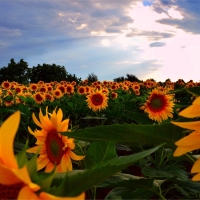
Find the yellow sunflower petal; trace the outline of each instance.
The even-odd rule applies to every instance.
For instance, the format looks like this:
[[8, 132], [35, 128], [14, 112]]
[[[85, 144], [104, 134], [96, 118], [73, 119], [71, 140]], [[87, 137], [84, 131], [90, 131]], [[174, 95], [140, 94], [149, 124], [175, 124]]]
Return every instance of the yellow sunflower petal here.
[[20, 111], [17, 111], [8, 118], [2, 125], [0, 129], [0, 157], [4, 164], [5, 165], [12, 168], [18, 168], [17, 162], [14, 155], [13, 148], [13, 144], [15, 136], [19, 126], [20, 118]]
[[191, 179], [194, 181], [200, 181], [200, 173], [198, 173]]
[[191, 118], [199, 117], [200, 115], [200, 105], [192, 105], [188, 107], [180, 112], [179, 115], [184, 117]]
[[41, 200], [45, 199], [46, 200], [46, 199], [51, 200], [84, 200], [85, 198], [85, 193], [84, 192], [78, 196], [74, 197], [60, 197], [56, 196], [43, 192], [41, 192], [39, 196]]
[[180, 127], [192, 130], [200, 130], [200, 121], [188, 122], [172, 122], [174, 121], [170, 122], [175, 125], [180, 126]]
[[197, 160], [196, 160], [191, 170], [191, 173], [196, 173], [200, 172], [200, 159], [199, 159]]
[[73, 152], [72, 151], [68, 151], [68, 154], [72, 160], [78, 161], [84, 159], [85, 157], [86, 156], [81, 156], [77, 155]]
[[50, 162], [48, 157], [44, 158], [38, 158], [37, 161], [37, 170], [39, 170], [43, 168]]
[[192, 104], [195, 105], [200, 105], [200, 97], [197, 97], [193, 102]]
[[62, 122], [60, 125], [58, 132], [66, 132], [68, 130], [69, 124], [69, 119], [67, 119], [63, 121]]
[[195, 150], [199, 148], [199, 145], [193, 146], [194, 145], [190, 146], [178, 146], [175, 151], [173, 155], [176, 156], [180, 156], [184, 154]]
[[176, 142], [174, 143], [178, 146], [188, 146], [195, 145], [199, 145], [198, 149], [199, 147], [200, 149], [200, 141], [199, 143], [200, 137], [200, 133], [198, 134], [191, 134], [187, 136], [184, 137]]
[[32, 147], [26, 150], [26, 152], [31, 153], [37, 153], [40, 148], [39, 146], [36, 146]]
[[34, 191], [36, 191], [40, 189], [40, 186], [32, 182], [31, 180], [26, 166], [25, 166], [21, 168], [16, 170], [12, 170], [16, 177], [20, 179], [22, 182], [26, 183], [29, 187], [30, 188]]
[[0, 184], [7, 185], [15, 184], [16, 183], [20, 183], [21, 181], [16, 175], [15, 177], [15, 173], [9, 168], [3, 165], [0, 165]]
[[23, 199], [26, 200], [24, 199], [33, 200], [40, 200], [40, 199], [28, 186], [24, 186], [26, 187], [23, 187], [20, 191], [18, 195], [18, 199]]
[[45, 172], [51, 172], [54, 168], [54, 164], [51, 162], [49, 162], [46, 167], [45, 170]]
[[61, 168], [63, 172], [71, 171], [72, 169], [72, 163], [70, 158], [68, 154], [66, 154], [68, 153], [64, 154], [61, 160]]
[[33, 120], [37, 126], [41, 127], [42, 129], [42, 125], [36, 117], [34, 113], [32, 115]]

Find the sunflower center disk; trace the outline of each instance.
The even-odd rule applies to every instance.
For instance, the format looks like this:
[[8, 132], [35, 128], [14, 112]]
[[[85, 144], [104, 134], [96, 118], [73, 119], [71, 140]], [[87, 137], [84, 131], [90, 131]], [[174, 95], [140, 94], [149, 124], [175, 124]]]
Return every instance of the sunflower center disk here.
[[101, 96], [102, 95], [96, 94], [92, 96], [92, 103], [96, 106], [101, 105], [103, 101], [103, 97]]
[[23, 186], [23, 183], [17, 183], [19, 184], [5, 185], [0, 184], [0, 199], [17, 199], [19, 192]]
[[165, 106], [165, 102], [163, 96], [154, 96], [151, 100], [150, 105], [152, 110], [155, 111], [159, 112], [159, 111], [163, 110], [164, 106]]
[[49, 159], [52, 163], [56, 163], [58, 165], [61, 161], [63, 154], [64, 156], [65, 150], [63, 150], [64, 144], [62, 141], [62, 140], [59, 136], [56, 130], [53, 130], [49, 132], [46, 139], [46, 144], [47, 154]]

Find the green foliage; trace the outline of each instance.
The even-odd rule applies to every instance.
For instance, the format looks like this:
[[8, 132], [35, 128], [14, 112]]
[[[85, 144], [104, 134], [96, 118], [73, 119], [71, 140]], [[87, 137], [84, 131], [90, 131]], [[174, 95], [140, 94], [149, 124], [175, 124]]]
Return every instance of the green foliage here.
[[39, 64], [35, 67], [34, 65], [31, 70], [30, 82], [32, 83], [36, 83], [40, 81], [48, 82], [57, 81], [61, 81], [66, 80], [67, 74], [66, 70], [64, 66], [61, 67], [60, 65], [52, 64], [52, 65], [43, 63], [45, 64], [41, 65]]
[[22, 59], [17, 63], [15, 62], [13, 58], [12, 58], [8, 64], [8, 65], [6, 68], [5, 66], [0, 69], [0, 83], [2, 83], [4, 81], [15, 81], [22, 84], [27, 84], [29, 81], [30, 69], [28, 67], [28, 63], [26, 62]]
[[89, 84], [90, 84], [94, 82], [98, 81], [98, 79], [97, 75], [96, 75], [93, 73], [92, 73], [88, 75], [87, 79]]

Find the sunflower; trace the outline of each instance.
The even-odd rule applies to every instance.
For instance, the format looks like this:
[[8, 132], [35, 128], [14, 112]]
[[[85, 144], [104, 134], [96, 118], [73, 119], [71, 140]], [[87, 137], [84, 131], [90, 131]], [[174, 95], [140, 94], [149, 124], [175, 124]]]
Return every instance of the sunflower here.
[[78, 93], [84, 95], [82, 94], [86, 94], [86, 87], [85, 86], [81, 86], [79, 87], [78, 87], [77, 91]]
[[1, 85], [3, 88], [3, 89], [7, 89], [6, 90], [11, 88], [11, 83], [8, 81], [3, 81]]
[[69, 118], [62, 121], [63, 115], [61, 108], [56, 114], [56, 108], [52, 113], [48, 113], [48, 107], [46, 107], [46, 115], [43, 115], [40, 108], [39, 116], [40, 122], [36, 117], [34, 113], [32, 115], [34, 123], [42, 129], [33, 131], [28, 127], [29, 132], [37, 139], [36, 146], [31, 148], [26, 151], [32, 153], [36, 153], [41, 146], [40, 156], [37, 159], [37, 164], [38, 170], [45, 168], [45, 172], [51, 172], [56, 164], [56, 171], [61, 172], [72, 171], [72, 163], [71, 159], [77, 161], [81, 160], [86, 156], [80, 156], [76, 155], [73, 151], [75, 147], [74, 139], [66, 136], [61, 135], [60, 132], [66, 132], [70, 130], [68, 130]]
[[[174, 156], [180, 156], [184, 154], [195, 150], [200, 149], [200, 142], [199, 144], [200, 136], [200, 121], [184, 122], [174, 122], [172, 121], [173, 124], [192, 131], [190, 134], [184, 137], [175, 143], [177, 147], [174, 153]], [[186, 108], [179, 113], [179, 115], [184, 117], [191, 118], [200, 117], [200, 96], [193, 101], [192, 105]], [[195, 181], [200, 181], [200, 159], [198, 159], [194, 164], [191, 170], [191, 173], [198, 173], [191, 179]]]
[[38, 87], [38, 85], [34, 83], [33, 83], [29, 85], [29, 89], [32, 91], [37, 91]]
[[45, 102], [45, 97], [44, 96], [41, 92], [38, 92], [34, 94], [33, 97], [35, 101], [39, 104], [41, 104], [44, 100]]
[[54, 91], [52, 92], [54, 97], [57, 99], [59, 99], [65, 94], [62, 93], [60, 89], [54, 89], [56, 90], [52, 90]]
[[0, 129], [0, 175], [1, 173], [0, 180], [0, 199], [26, 199], [26, 198], [28, 194], [30, 199], [36, 198], [37, 200], [37, 196], [34, 192], [40, 189], [40, 186], [32, 182], [29, 176], [28, 171], [26, 166], [19, 168], [14, 154], [13, 147], [14, 138], [19, 126], [20, 118], [20, 113], [21, 112], [17, 111], [6, 120], [2, 125]]
[[66, 88], [66, 94], [70, 94], [74, 93], [74, 86], [71, 84], [67, 84], [65, 88]]
[[144, 105], [144, 112], [148, 113], [149, 118], [153, 120], [157, 121], [160, 123], [164, 120], [168, 119], [168, 117], [173, 117], [172, 112], [173, 114], [173, 105], [174, 107], [173, 96], [171, 95], [167, 95], [166, 93], [155, 88], [155, 89], [152, 90], [145, 104]]
[[114, 99], [118, 97], [118, 93], [114, 92], [112, 92], [111, 95], [112, 99]]
[[104, 109], [109, 105], [107, 104], [108, 98], [106, 94], [104, 94], [101, 90], [97, 91], [99, 90], [95, 91], [90, 93], [86, 96], [87, 98], [86, 102], [88, 103], [88, 107], [94, 111], [94, 112], [98, 110], [101, 111], [99, 110]]

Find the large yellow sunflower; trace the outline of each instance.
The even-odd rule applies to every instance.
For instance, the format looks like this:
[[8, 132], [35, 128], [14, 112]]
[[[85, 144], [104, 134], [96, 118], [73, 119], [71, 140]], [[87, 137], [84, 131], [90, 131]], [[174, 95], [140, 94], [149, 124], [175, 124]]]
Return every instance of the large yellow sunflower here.
[[95, 91], [94, 91], [90, 93], [86, 96], [87, 98], [86, 102], [88, 103], [88, 107], [94, 111], [94, 112], [98, 110], [100, 111], [101, 109], [105, 109], [108, 105], [107, 103], [108, 99], [107, 95], [100, 90], [99, 91], [97, 90]]
[[21, 112], [17, 111], [6, 120], [2, 125], [0, 129], [0, 199], [27, 199], [28, 196], [30, 200], [31, 199], [37, 199], [37, 195], [34, 192], [40, 189], [40, 186], [32, 182], [29, 176], [28, 171], [26, 166], [19, 168], [13, 151], [13, 144], [15, 135], [18, 129], [20, 118], [20, 113]]
[[[180, 156], [184, 154], [195, 150], [200, 149], [200, 142], [199, 144], [200, 138], [200, 121], [194, 121], [190, 122], [171, 122], [174, 124], [181, 127], [186, 129], [191, 130], [191, 133], [188, 135], [184, 137], [175, 143], [177, 146], [177, 147], [174, 153], [174, 156]], [[184, 117], [191, 118], [200, 117], [200, 97], [198, 97], [192, 104], [192, 105], [188, 107], [179, 113], [179, 115]], [[191, 173], [197, 173], [191, 180], [200, 181], [200, 159], [198, 159], [194, 164], [191, 170]]]
[[164, 120], [168, 119], [168, 117], [173, 117], [173, 108], [174, 104], [173, 100], [173, 96], [171, 95], [166, 94], [164, 91], [160, 91], [156, 88], [152, 90], [146, 102], [143, 107], [144, 111], [144, 112], [148, 113], [149, 118], [153, 120], [157, 121], [160, 123]]
[[49, 172], [53, 170], [55, 163], [56, 165], [56, 172], [64, 172], [72, 170], [72, 163], [71, 159], [77, 161], [81, 160], [86, 156], [80, 156], [76, 155], [73, 151], [75, 147], [74, 139], [60, 134], [60, 132], [66, 132], [70, 130], [68, 130], [69, 118], [62, 121], [63, 115], [61, 108], [56, 113], [56, 108], [52, 113], [48, 113], [48, 107], [46, 107], [46, 115], [43, 115], [40, 108], [39, 116], [40, 122], [36, 117], [34, 113], [32, 115], [34, 123], [42, 129], [33, 131], [28, 127], [29, 132], [37, 139], [36, 146], [31, 148], [26, 151], [30, 153], [36, 153], [40, 147], [41, 148], [39, 157], [37, 159], [37, 164], [38, 170], [45, 168], [45, 172]]

